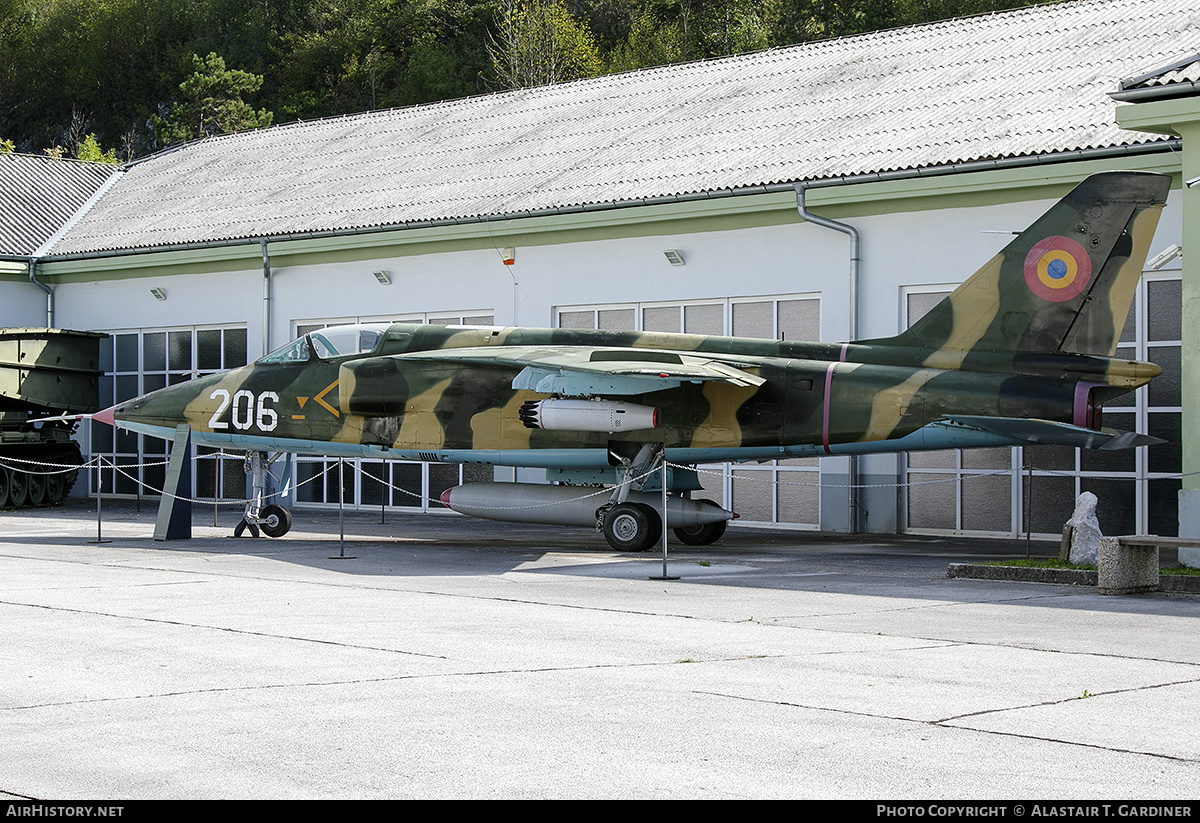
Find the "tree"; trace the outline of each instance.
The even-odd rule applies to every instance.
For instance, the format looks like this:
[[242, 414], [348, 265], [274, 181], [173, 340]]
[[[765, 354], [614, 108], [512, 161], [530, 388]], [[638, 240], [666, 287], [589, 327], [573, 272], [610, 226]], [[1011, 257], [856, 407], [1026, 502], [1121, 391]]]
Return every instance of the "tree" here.
[[105, 153], [96, 138], [95, 134], [88, 134], [80, 143], [76, 156], [77, 160], [103, 163], [114, 165], [119, 163], [116, 157], [116, 149], [111, 149]]
[[632, 22], [627, 39], [615, 47], [608, 55], [608, 68], [610, 72], [626, 71], [681, 62], [684, 52], [684, 41], [681, 25], [676, 22], [661, 23], [651, 11], [643, 10], [638, 12]]
[[211, 52], [205, 59], [192, 55], [193, 73], [178, 87], [182, 98], [173, 104], [166, 118], [153, 117], [152, 121], [159, 141], [167, 145], [218, 134], [235, 132], [269, 126], [273, 119], [273, 114], [265, 109], [255, 110], [241, 98], [257, 91], [262, 85], [263, 77], [239, 70], [226, 68], [225, 59]]
[[593, 37], [586, 23], [576, 20], [559, 0], [506, 0], [501, 10], [498, 33], [494, 37], [489, 50], [495, 75], [501, 86], [509, 89], [524, 88], [595, 76], [603, 73], [603, 65]]

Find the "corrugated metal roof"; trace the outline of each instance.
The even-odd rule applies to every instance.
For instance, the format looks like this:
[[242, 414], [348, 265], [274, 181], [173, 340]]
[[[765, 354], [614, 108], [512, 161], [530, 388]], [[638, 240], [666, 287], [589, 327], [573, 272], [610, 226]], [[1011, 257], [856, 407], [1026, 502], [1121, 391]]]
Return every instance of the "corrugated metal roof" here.
[[338, 231], [592, 207], [835, 177], [982, 160], [1148, 143], [1162, 138], [1118, 129], [1109, 92], [1140, 67], [1163, 64], [1200, 41], [1200, 10], [1193, 0], [1075, 0], [1068, 2], [700, 62], [404, 109], [289, 125], [207, 140], [137, 163], [55, 248], [55, 254], [75, 254], [314, 232]]
[[113, 166], [56, 159], [50, 157], [0, 153], [0, 256], [25, 257], [32, 255], [78, 212], [107, 179], [117, 171]]

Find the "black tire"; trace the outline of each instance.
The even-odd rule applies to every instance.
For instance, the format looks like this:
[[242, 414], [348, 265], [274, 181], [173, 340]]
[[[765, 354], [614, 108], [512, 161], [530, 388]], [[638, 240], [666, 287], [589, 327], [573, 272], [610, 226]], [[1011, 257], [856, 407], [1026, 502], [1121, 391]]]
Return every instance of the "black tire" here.
[[682, 542], [688, 545], [698, 546], [712, 544], [722, 537], [726, 530], [727, 521], [718, 521], [713, 523], [690, 527], [672, 529], [675, 536]]
[[10, 475], [8, 468], [0, 466], [0, 508], [8, 507], [9, 503]]
[[603, 533], [610, 546], [616, 550], [628, 552], [643, 552], [650, 548], [661, 533], [661, 521], [656, 511], [648, 505], [633, 503], [615, 505], [605, 513], [603, 520]]
[[272, 504], [264, 507], [261, 513], [262, 520], [260, 524], [261, 530], [266, 536], [274, 538], [281, 537], [289, 531], [292, 525], [292, 517], [289, 510], [279, 505]]

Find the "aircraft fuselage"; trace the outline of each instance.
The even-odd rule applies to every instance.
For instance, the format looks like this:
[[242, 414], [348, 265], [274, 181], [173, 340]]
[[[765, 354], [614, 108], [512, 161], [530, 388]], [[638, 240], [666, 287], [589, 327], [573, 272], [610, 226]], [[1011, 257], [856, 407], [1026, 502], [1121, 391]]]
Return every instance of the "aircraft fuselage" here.
[[[955, 427], [928, 428], [948, 414], [1008, 418], [1031, 418], [1091, 428], [1097, 403], [1143, 384], [1160, 371], [1151, 364], [1088, 355], [971, 353], [972, 368], [941, 368], [933, 364], [955, 358], [948, 352], [673, 334], [509, 328], [462, 328], [396, 324], [387, 327], [374, 351], [324, 358], [312, 353], [304, 360], [257, 363], [175, 386], [118, 406], [114, 416], [129, 428], [169, 439], [179, 421], [189, 422], [196, 444], [249, 450], [479, 462], [523, 466], [606, 465], [612, 443], [664, 443], [670, 459], [715, 461], [895, 450], [895, 440], [906, 439], [906, 449], [1003, 444], [1012, 438]], [[519, 346], [578, 348], [653, 359], [656, 352], [681, 352], [722, 362], [761, 380], [759, 385], [738, 385], [717, 380], [682, 380], [676, 385], [635, 395], [607, 397], [659, 410], [658, 428], [616, 432], [543, 430], [524, 426], [518, 413], [523, 403], [551, 395], [513, 387], [523, 367], [406, 359], [415, 353]]]

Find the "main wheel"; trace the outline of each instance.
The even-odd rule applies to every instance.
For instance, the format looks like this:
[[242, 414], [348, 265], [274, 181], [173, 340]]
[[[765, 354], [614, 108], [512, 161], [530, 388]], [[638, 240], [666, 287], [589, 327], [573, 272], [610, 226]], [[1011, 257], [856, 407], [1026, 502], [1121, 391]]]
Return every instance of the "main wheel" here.
[[689, 527], [672, 529], [675, 536], [683, 543], [696, 546], [713, 544], [726, 532], [727, 521], [718, 521], [711, 523]]
[[661, 532], [661, 521], [656, 511], [648, 505], [635, 503], [626, 503], [613, 506], [603, 517], [603, 533], [610, 546], [618, 551], [635, 552], [643, 552], [652, 546]]
[[28, 475], [28, 504], [35, 507], [43, 506], [46, 502], [47, 497], [46, 490], [46, 475]]
[[9, 476], [9, 505], [18, 508], [25, 506], [28, 498], [28, 475], [19, 471], [10, 471]]
[[261, 514], [262, 520], [260, 524], [263, 533], [272, 538], [284, 536], [290, 529], [292, 524], [292, 518], [290, 511], [283, 506], [272, 504], [263, 508]]
[[0, 466], [0, 509], [9, 505], [10, 474], [7, 468]]
[[65, 498], [67, 488], [63, 473], [57, 473], [46, 476], [46, 500], [49, 505], [56, 506], [62, 503]]
[[[673, 532], [680, 541], [689, 545], [709, 545], [722, 537], [726, 530], [729, 521], [722, 520], [697, 526], [674, 528]], [[720, 508], [715, 502], [705, 499], [697, 499], [696, 503], [716, 509]]]

